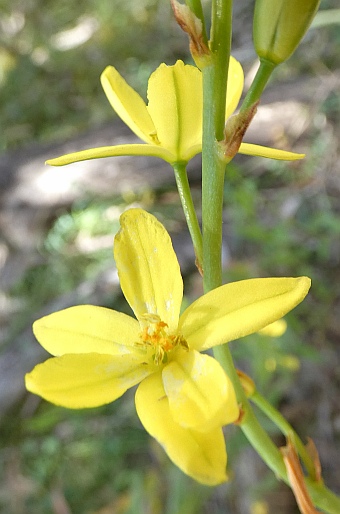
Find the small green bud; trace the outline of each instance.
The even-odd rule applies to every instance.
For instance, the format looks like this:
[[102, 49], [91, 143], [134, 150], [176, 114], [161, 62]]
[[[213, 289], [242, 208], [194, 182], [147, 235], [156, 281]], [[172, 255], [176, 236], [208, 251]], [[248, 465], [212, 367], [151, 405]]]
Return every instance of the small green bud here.
[[253, 36], [255, 49], [259, 57], [277, 65], [288, 59], [296, 49], [309, 27], [319, 7], [320, 0], [256, 0], [255, 6]]

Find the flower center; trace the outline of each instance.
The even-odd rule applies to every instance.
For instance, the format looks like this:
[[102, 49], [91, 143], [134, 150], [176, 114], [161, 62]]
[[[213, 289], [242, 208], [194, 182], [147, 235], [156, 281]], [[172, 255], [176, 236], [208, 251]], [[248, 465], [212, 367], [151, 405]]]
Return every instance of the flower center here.
[[189, 349], [187, 342], [181, 335], [177, 335], [169, 334], [168, 325], [160, 319], [159, 315], [153, 314], [144, 314], [140, 320], [144, 326], [140, 336], [141, 342], [137, 343], [138, 345], [142, 345], [152, 350], [152, 358], [156, 365], [165, 364], [168, 360], [168, 354], [177, 347], [181, 347], [187, 350]]

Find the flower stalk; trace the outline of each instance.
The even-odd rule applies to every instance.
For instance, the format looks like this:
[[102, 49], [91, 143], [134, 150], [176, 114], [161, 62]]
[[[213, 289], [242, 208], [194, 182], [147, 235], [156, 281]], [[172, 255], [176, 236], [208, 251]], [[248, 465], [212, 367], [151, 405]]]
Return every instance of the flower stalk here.
[[316, 471], [312, 459], [303, 443], [298, 435], [287, 421], [278, 410], [273, 407], [256, 389], [250, 400], [278, 427], [282, 433], [284, 435], [292, 441], [302, 459], [308, 473], [312, 480], [317, 480]]
[[240, 112], [244, 112], [246, 111], [259, 102], [261, 96], [273, 72], [276, 67], [276, 65], [264, 59], [260, 59], [260, 64], [254, 79], [241, 105]]
[[175, 163], [173, 166], [178, 191], [185, 216], [192, 241], [196, 258], [196, 266], [202, 275], [203, 263], [203, 258], [202, 235], [193, 201], [187, 174], [186, 165], [183, 163]]

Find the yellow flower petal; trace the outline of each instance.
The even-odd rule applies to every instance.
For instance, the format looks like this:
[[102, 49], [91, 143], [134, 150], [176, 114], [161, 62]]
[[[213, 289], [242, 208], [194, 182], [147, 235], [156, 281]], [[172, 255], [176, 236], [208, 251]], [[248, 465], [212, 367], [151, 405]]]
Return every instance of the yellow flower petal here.
[[182, 315], [179, 322], [179, 330], [189, 345], [190, 349], [202, 350], [231, 341], [258, 331], [267, 325], [281, 318], [303, 300], [309, 290], [311, 281], [306, 276], [297, 278], [264, 278], [245, 280], [224, 285], [208, 293], [201, 297], [188, 307]]
[[178, 262], [172, 246], [170, 237], [162, 224], [152, 215], [141, 209], [129, 209], [120, 217], [121, 229], [115, 238], [114, 253], [122, 290], [126, 298], [138, 319], [146, 313], [157, 314], [163, 322], [167, 323], [171, 332], [176, 331], [183, 292], [183, 284]]
[[239, 153], [247, 155], [263, 157], [278, 160], [289, 160], [291, 161], [303, 159], [305, 156], [305, 154], [300, 154], [296, 153], [267, 147], [253, 144], [246, 143], [242, 143], [239, 149]]
[[176, 156], [176, 161], [187, 161], [187, 151], [192, 147], [202, 142], [202, 97], [202, 74], [195, 66], [186, 65], [181, 61], [177, 61], [174, 66], [167, 66], [162, 63], [150, 77], [148, 85], [148, 110], [155, 125], [158, 139], [160, 144]]
[[26, 375], [26, 388], [30, 391], [57, 405], [74, 409], [95, 407], [109, 403], [120, 397], [127, 389], [137, 384], [149, 374], [148, 368], [142, 364], [134, 355], [127, 354], [118, 356], [94, 353], [85, 354], [67, 354], [60, 357], [54, 357], [35, 367], [32, 372]]
[[[64, 155], [59, 157], [47, 160], [46, 164], [53, 166], [61, 166], [77, 162], [101, 158], [106, 158], [116, 156], [133, 156], [137, 155], [144, 156], [152, 156], [160, 158], [170, 163], [174, 161], [174, 156], [164, 148], [156, 145], [146, 144], [129, 144], [125, 145], [108, 146], [89, 149]], [[202, 150], [199, 149], [197, 153]]]
[[145, 429], [161, 444], [171, 460], [185, 473], [201, 483], [212, 486], [219, 484], [227, 480], [226, 471], [227, 456], [222, 428], [217, 428], [208, 432], [201, 432], [181, 427], [172, 417], [166, 395], [162, 385], [161, 373], [148, 376], [139, 386], [136, 393], [136, 407], [138, 415]]
[[236, 109], [242, 94], [244, 83], [244, 75], [242, 67], [240, 63], [236, 59], [231, 56], [229, 61], [228, 82], [227, 86], [226, 109], [226, 119], [230, 117]]
[[107, 97], [112, 107], [125, 124], [129, 126], [132, 131], [145, 142], [153, 144], [157, 143], [155, 127], [147, 109], [145, 102], [135, 90], [129, 86], [123, 78], [113, 66], [108, 66], [101, 75], [101, 83]]
[[139, 339], [140, 328], [138, 322], [130, 316], [106, 308], [88, 305], [82, 305], [73, 307], [53, 313], [38, 320], [33, 325], [33, 331], [40, 344], [50, 353], [57, 356], [69, 353], [76, 354], [82, 354], [94, 352], [113, 355], [136, 352], [133, 346]]
[[219, 363], [213, 358], [207, 355], [203, 355], [195, 351], [183, 351], [176, 354], [176, 359], [165, 366], [162, 373], [164, 388], [168, 398], [170, 411], [175, 421], [185, 428], [190, 428], [200, 431], [206, 431], [235, 421], [239, 415], [239, 410], [233, 386]]

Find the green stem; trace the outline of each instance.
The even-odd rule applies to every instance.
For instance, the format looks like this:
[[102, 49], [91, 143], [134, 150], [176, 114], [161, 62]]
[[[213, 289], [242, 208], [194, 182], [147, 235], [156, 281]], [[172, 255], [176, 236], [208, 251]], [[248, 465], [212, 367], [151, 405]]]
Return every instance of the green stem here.
[[285, 436], [290, 438], [293, 444], [297, 450], [305, 465], [308, 473], [312, 480], [316, 480], [315, 469], [312, 459], [307, 451], [305, 446], [297, 434], [288, 422], [279, 411], [278, 411], [257, 391], [249, 398], [280, 430]]
[[212, 0], [212, 19], [210, 48], [213, 58], [213, 67], [211, 71], [213, 72], [213, 106], [214, 110], [212, 113], [214, 120], [214, 134], [217, 141], [223, 140], [224, 134], [226, 97], [229, 62], [231, 50], [232, 24], [232, 0]]
[[249, 403], [237, 374], [229, 348], [227, 344], [214, 348], [214, 356], [220, 363], [233, 383], [238, 402], [241, 406], [242, 414], [242, 419], [240, 423], [240, 427], [251, 444], [267, 465], [271, 469], [287, 483], [288, 481], [285, 467], [282, 456], [280, 452], [267, 433], [262, 427], [258, 421]]
[[189, 185], [185, 163], [178, 162], [173, 164], [174, 171], [178, 190], [186, 220], [193, 244], [196, 257], [196, 264], [199, 270], [202, 270], [203, 262], [202, 236], [200, 228]]
[[[211, 49], [213, 55], [212, 64], [203, 69], [203, 94], [204, 98], [203, 117], [202, 180], [202, 206], [204, 289], [208, 291], [221, 285], [222, 281], [221, 251], [222, 241], [222, 224], [223, 192], [225, 169], [225, 164], [219, 156], [217, 149], [217, 142], [222, 139], [224, 134], [227, 75], [230, 51], [231, 23], [231, 3], [224, 0], [214, 0], [213, 7]], [[215, 348], [214, 353], [216, 358], [224, 368], [234, 385], [238, 400], [241, 404], [244, 415], [242, 420], [241, 427], [250, 442], [263, 458], [270, 468], [287, 480], [286, 470], [281, 453], [258, 422], [252, 410], [246, 397], [234, 366], [231, 354], [227, 345]]]
[[307, 487], [312, 499], [314, 505], [319, 508], [330, 514], [340, 514], [340, 498], [337, 496], [325, 486], [323, 482], [313, 482], [308, 476], [305, 480]]
[[203, 242], [203, 279], [205, 292], [222, 285], [222, 266], [221, 262], [222, 246], [222, 224], [223, 196], [225, 169], [225, 164], [219, 155], [217, 141], [223, 139], [225, 120], [225, 107], [231, 39], [232, 0], [213, 0], [212, 9], [212, 22], [210, 47], [212, 54], [211, 64], [203, 68], [203, 131], [202, 154], [202, 220]]
[[[222, 284], [222, 225], [223, 203], [223, 196], [225, 169], [225, 163], [219, 159], [214, 134], [214, 119], [209, 108], [211, 102], [204, 102], [205, 124], [203, 130], [202, 173], [202, 219], [203, 241], [203, 279], [204, 289], [206, 292], [218, 287]], [[209, 66], [203, 70], [203, 84], [206, 89], [212, 87], [213, 77], [213, 73]]]
[[244, 112], [252, 106], [257, 102], [258, 102], [267, 84], [270, 77], [276, 66], [276, 65], [268, 61], [261, 59], [260, 64], [254, 79], [248, 91], [246, 96], [243, 101], [239, 112]]

